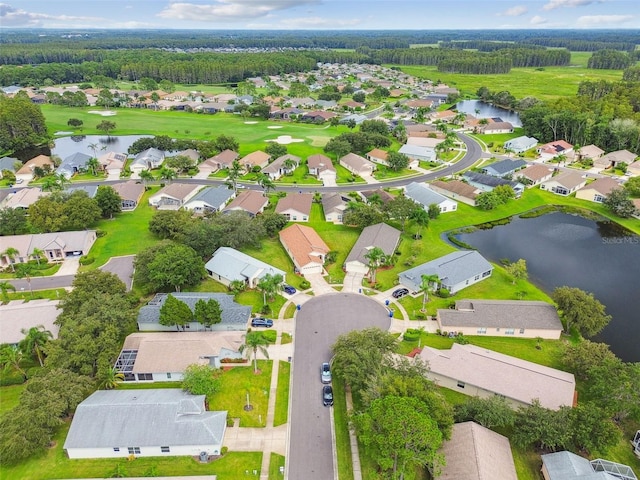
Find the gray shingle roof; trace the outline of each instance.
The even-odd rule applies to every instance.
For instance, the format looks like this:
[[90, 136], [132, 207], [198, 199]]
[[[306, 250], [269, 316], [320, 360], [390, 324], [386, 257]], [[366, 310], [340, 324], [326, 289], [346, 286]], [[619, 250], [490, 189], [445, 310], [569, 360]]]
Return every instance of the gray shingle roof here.
[[518, 182], [512, 181], [489, 175], [479, 173], [475, 172], [467, 171], [463, 175], [468, 181], [473, 182], [490, 187], [494, 188], [501, 185], [508, 185], [515, 189], [519, 185]]
[[218, 274], [227, 279], [234, 280], [243, 280], [257, 276], [260, 278], [267, 274], [275, 275], [280, 273], [285, 279], [285, 272], [273, 266], [252, 257], [230, 247], [220, 247], [215, 252], [212, 257], [205, 265], [205, 270]]
[[97, 192], [98, 186], [96, 185], [78, 185], [76, 186], [71, 186], [66, 188], [65, 190], [70, 193], [73, 193], [77, 191], [83, 191], [87, 193], [87, 194], [90, 198], [94, 198]]
[[363, 230], [346, 259], [345, 263], [356, 261], [368, 266], [368, 260], [364, 257], [372, 247], [380, 247], [387, 257], [393, 254], [400, 238], [400, 231], [384, 223], [369, 226], [363, 229]]
[[493, 163], [482, 168], [489, 174], [492, 174], [500, 176], [505, 175], [514, 171], [519, 168], [526, 166], [528, 164], [523, 160], [506, 159]]
[[430, 189], [427, 185], [413, 182], [405, 187], [406, 196], [427, 208], [429, 205], [434, 204], [438, 205], [445, 201], [451, 201], [444, 196]]
[[[188, 305], [192, 311], [194, 311], [196, 302], [201, 299], [206, 301], [210, 299], [214, 299], [219, 302], [222, 312], [222, 318], [221, 325], [245, 325], [251, 313], [251, 307], [238, 304], [234, 300], [232, 295], [217, 293], [195, 292], [175, 292], [171, 294], [172, 296]], [[139, 323], [159, 323], [160, 310], [168, 295], [162, 293], [156, 295], [150, 302], [139, 310], [137, 321]]]
[[3, 170], [7, 170], [13, 172], [16, 170], [14, 166], [16, 162], [19, 162], [17, 158], [9, 157], [4, 157], [0, 158], [0, 171]]
[[144, 390], [104, 390], [96, 391], [78, 406], [63, 448], [106, 448], [128, 446], [166, 446], [222, 444], [226, 423], [227, 411], [205, 411], [204, 395], [195, 396], [178, 389], [146, 389]]
[[74, 175], [75, 171], [86, 168], [86, 164], [92, 157], [89, 155], [79, 152], [77, 152], [65, 158], [60, 165], [56, 170], [57, 173], [62, 173], [68, 176]]
[[206, 187], [200, 191], [185, 204], [185, 208], [189, 209], [189, 206], [192, 202], [201, 201], [210, 207], [217, 209], [219, 206], [225, 203], [234, 196], [233, 190], [223, 186], [219, 186], [217, 187]]
[[137, 154], [133, 160], [132, 164], [141, 164], [146, 166], [149, 163], [153, 163], [158, 162], [163, 160], [165, 156], [163, 151], [157, 149], [152, 147]]

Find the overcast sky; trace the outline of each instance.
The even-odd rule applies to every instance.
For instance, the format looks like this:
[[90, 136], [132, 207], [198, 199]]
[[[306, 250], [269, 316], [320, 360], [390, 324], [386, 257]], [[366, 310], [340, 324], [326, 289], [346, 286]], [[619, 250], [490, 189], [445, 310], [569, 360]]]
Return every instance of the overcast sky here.
[[0, 4], [0, 27], [89, 28], [163, 28], [186, 29], [536, 29], [553, 28], [606, 29], [640, 28], [640, 9], [637, 0], [543, 0], [539, 1], [425, 0], [195, 0], [176, 2], [161, 0], [9, 0]]

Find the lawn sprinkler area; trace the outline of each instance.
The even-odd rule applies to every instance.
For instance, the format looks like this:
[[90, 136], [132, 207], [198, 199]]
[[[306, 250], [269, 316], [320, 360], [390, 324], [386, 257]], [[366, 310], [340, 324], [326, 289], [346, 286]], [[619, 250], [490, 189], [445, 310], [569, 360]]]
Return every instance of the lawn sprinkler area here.
[[293, 143], [303, 142], [305, 140], [297, 138], [294, 138], [289, 135], [283, 135], [279, 136], [275, 139], [271, 140], [267, 140], [265, 141], [271, 142], [275, 142], [282, 145], [287, 145]]
[[88, 111], [89, 114], [96, 114], [102, 116], [114, 116], [118, 113], [117, 112], [109, 110], [103, 110], [99, 111], [93, 110], [92, 111]]

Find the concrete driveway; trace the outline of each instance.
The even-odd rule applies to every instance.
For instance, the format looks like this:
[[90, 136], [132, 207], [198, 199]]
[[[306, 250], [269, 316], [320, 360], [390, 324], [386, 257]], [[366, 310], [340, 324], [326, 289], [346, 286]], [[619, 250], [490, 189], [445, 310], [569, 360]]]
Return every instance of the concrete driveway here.
[[126, 256], [112, 257], [107, 263], [100, 267], [100, 270], [113, 273], [119, 277], [125, 284], [127, 288], [127, 292], [131, 290], [133, 281], [134, 263], [135, 255], [130, 255]]
[[331, 347], [339, 335], [352, 331], [372, 327], [378, 327], [386, 331], [390, 325], [390, 319], [386, 309], [377, 302], [362, 295], [335, 292], [312, 298], [306, 302], [296, 316], [296, 323], [292, 378], [289, 447], [287, 462], [287, 479], [328, 480], [336, 478], [337, 472], [334, 472], [332, 428], [329, 408], [323, 406], [321, 396], [320, 366], [331, 359]]
[[343, 283], [343, 287], [342, 291], [346, 293], [361, 293], [362, 286], [362, 282], [364, 278], [364, 274], [355, 272], [348, 272], [345, 276]]

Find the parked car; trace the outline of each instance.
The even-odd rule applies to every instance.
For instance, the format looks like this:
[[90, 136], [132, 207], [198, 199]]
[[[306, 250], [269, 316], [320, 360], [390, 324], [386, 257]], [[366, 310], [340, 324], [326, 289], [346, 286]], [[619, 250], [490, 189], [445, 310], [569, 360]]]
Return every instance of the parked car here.
[[333, 391], [331, 386], [326, 384], [323, 388], [322, 392], [323, 404], [325, 406], [333, 406]]
[[409, 294], [409, 290], [406, 288], [398, 288], [400, 289], [396, 289], [392, 294], [393, 298], [394, 298], [398, 299], [403, 297], [408, 294]]
[[321, 370], [321, 380], [323, 384], [327, 384], [331, 383], [332, 379], [332, 376], [329, 363], [324, 362], [326, 363], [322, 363]]
[[288, 285], [285, 284], [283, 287], [283, 291], [288, 294], [291, 295], [295, 294], [296, 293], [296, 289], [292, 286]]
[[259, 317], [251, 320], [251, 326], [254, 327], [266, 327], [268, 328], [273, 326], [273, 320]]

